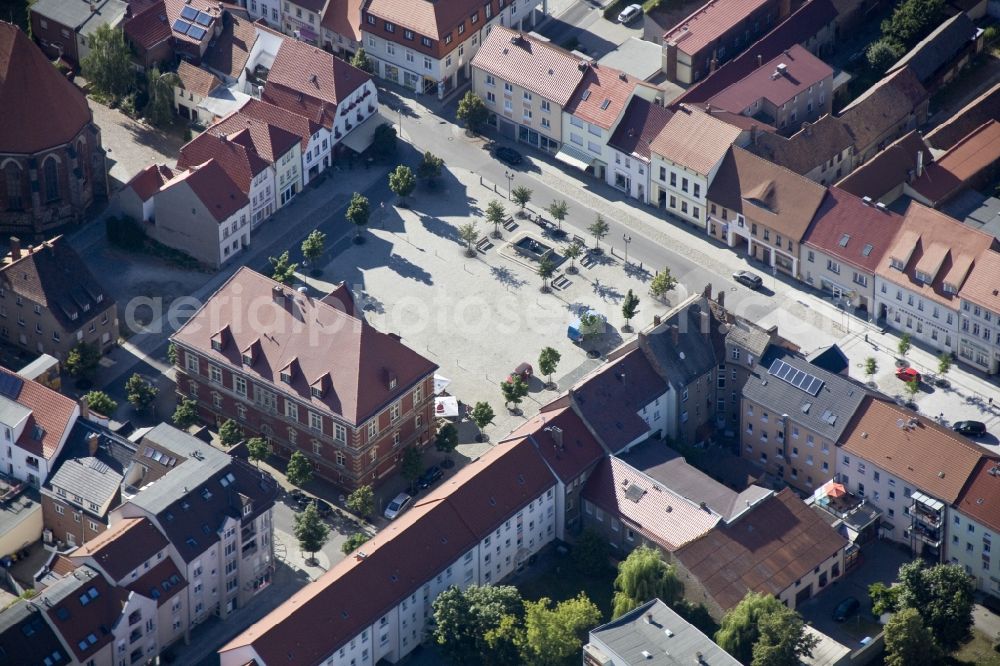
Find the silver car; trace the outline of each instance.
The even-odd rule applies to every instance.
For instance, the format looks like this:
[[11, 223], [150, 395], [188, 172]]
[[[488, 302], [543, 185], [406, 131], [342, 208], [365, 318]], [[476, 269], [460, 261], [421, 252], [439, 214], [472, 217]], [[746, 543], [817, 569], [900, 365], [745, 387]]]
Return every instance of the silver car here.
[[626, 7], [618, 16], [618, 22], [624, 25], [635, 20], [641, 16], [643, 12], [641, 5], [637, 4], [633, 4]]
[[413, 498], [408, 494], [404, 492], [397, 495], [389, 504], [384, 511], [384, 515], [387, 519], [392, 520], [404, 511], [409, 505]]

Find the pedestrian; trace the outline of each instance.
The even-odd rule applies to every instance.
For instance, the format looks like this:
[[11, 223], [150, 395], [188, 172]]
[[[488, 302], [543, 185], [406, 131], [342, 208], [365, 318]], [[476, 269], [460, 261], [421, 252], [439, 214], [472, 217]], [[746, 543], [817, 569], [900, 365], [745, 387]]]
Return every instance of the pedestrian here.
[[993, 398], [991, 397], [989, 397], [988, 402], [989, 406], [991, 406], [992, 408], [993, 402]]
[[864, 340], [867, 344], [868, 342], [868, 335], [866, 332], [864, 336]]

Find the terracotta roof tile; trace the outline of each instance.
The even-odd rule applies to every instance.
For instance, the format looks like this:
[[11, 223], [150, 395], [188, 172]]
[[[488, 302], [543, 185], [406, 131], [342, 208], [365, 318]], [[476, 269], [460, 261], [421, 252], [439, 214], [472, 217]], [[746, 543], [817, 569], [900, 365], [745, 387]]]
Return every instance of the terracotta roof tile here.
[[[238, 142], [250, 148], [271, 165], [276, 162], [290, 150], [296, 143], [300, 143], [301, 137], [270, 121], [266, 114], [251, 115], [236, 111], [210, 126], [206, 132], [219, 137], [226, 136], [232, 141]], [[249, 143], [245, 142], [248, 137]]]
[[751, 14], [767, 4], [769, 0], [710, 0], [663, 35], [664, 43], [676, 43], [680, 51], [692, 55], [715, 42]]
[[165, 182], [173, 178], [175, 174], [172, 169], [166, 165], [161, 165], [153, 164], [145, 168], [141, 171], [128, 182], [125, 187], [133, 190], [138, 197], [143, 201], [147, 201], [154, 195], [159, 192]]
[[125, 585], [126, 589], [150, 598], [155, 598], [158, 607], [162, 606], [177, 594], [187, 587], [187, 582], [171, 557], [166, 557], [141, 576]]
[[567, 51], [556, 46], [498, 25], [493, 27], [472, 60], [472, 65], [505, 81], [509, 81], [561, 106], [566, 106], [577, 87], [584, 78], [584, 71], [580, 68], [581, 60]]
[[[981, 460], [989, 455], [989, 451], [974, 444], [966, 438], [922, 416], [886, 400], [868, 397], [857, 412], [843, 435], [841, 449], [845, 454], [857, 456], [924, 492], [950, 504], [954, 503]], [[916, 420], [916, 426], [902, 428], [897, 425], [901, 420], [904, 424]]]
[[244, 71], [251, 50], [257, 39], [257, 32], [253, 22], [228, 10], [224, 15], [222, 32], [213, 45], [209, 46], [202, 61], [205, 67], [237, 80]]
[[1000, 161], [1000, 122], [990, 120], [962, 139], [934, 162], [927, 165], [922, 176], [911, 183], [912, 189], [936, 205], [950, 198], [977, 176]]
[[860, 198], [835, 187], [830, 187], [803, 240], [804, 244], [830, 255], [854, 267], [874, 273], [902, 224], [902, 216], [887, 210], [882, 210], [872, 205], [866, 205]]
[[213, 74], [204, 69], [195, 66], [185, 60], [181, 60], [178, 66], [177, 74], [180, 79], [182, 88], [200, 96], [206, 97], [216, 88], [221, 85], [221, 81]]
[[[711, 98], [710, 103], [739, 114], [750, 109], [757, 100], [764, 99], [779, 107], [827, 78], [833, 77], [833, 70], [827, 64], [796, 43], [784, 52], [762, 65], [742, 79], [726, 88]], [[785, 66], [784, 71], [775, 76], [780, 64]]]
[[321, 21], [322, 27], [357, 42], [361, 42], [361, 10], [364, 0], [329, 0]]
[[876, 142], [888, 130], [903, 123], [916, 107], [927, 98], [928, 93], [911, 69], [906, 67], [884, 78], [842, 110], [840, 119], [854, 138], [856, 149], [860, 151]]
[[299, 137], [301, 149], [305, 152], [311, 138], [321, 127], [319, 123], [315, 122], [304, 116], [257, 99], [251, 99], [239, 111], [236, 115], [260, 121], [281, 129]]
[[654, 138], [658, 136], [672, 116], [672, 112], [661, 106], [648, 101], [638, 96], [634, 96], [626, 109], [625, 113], [608, 142], [610, 146], [627, 155], [633, 155], [648, 162], [650, 158], [650, 145]]
[[990, 310], [994, 313], [1000, 313], [1000, 253], [991, 250], [981, 253], [975, 261], [967, 280], [960, 290], [961, 297]]
[[[82, 567], [77, 570], [79, 574], [71, 574], [57, 583], [61, 599], [53, 603], [42, 603], [50, 623], [63, 638], [80, 663], [84, 663], [114, 640], [114, 634], [110, 631], [100, 631], [101, 625], [111, 628], [119, 622], [128, 593], [124, 589], [111, 586], [104, 577], [88, 567]], [[43, 598], [53, 588], [48, 588], [42, 594]], [[93, 643], [87, 639], [93, 635]]]
[[164, 190], [185, 183], [197, 197], [218, 223], [222, 223], [250, 203], [248, 197], [228, 175], [216, 160], [212, 159], [201, 165], [196, 165], [189, 170], [181, 173], [164, 185]]
[[823, 164], [833, 160], [835, 167], [841, 163], [835, 161], [837, 156], [854, 144], [854, 140], [844, 123], [839, 119], [827, 114], [811, 124], [803, 123], [803, 128], [789, 138], [767, 132], [759, 133], [755, 142], [746, 147], [751, 152], [802, 175], [807, 174]]
[[[32, 154], [72, 141], [93, 119], [84, 94], [58, 72], [26, 34], [14, 25], [0, 21], [0, 118], [0, 144], [4, 153]], [[41, 112], [48, 109], [58, 109], [58, 113]]]
[[710, 115], [686, 106], [680, 106], [650, 146], [650, 151], [705, 176], [726, 156], [728, 150], [740, 135], [741, 130]]
[[420, 35], [429, 37], [434, 40], [442, 40], [446, 34], [456, 29], [457, 25], [464, 22], [471, 13], [482, 9], [482, 0], [447, 0], [443, 2], [429, 2], [425, 0], [370, 0], [365, 8], [366, 12], [402, 27], [409, 28]]
[[83, 562], [85, 558], [92, 557], [98, 566], [116, 582], [121, 581], [132, 571], [167, 547], [168, 541], [148, 518], [125, 518], [72, 552], [69, 557], [75, 561]]
[[925, 136], [927, 143], [935, 148], [944, 150], [949, 148], [971, 132], [989, 120], [1000, 120], [1000, 81], [981, 95], [973, 100]]
[[573, 409], [569, 396], [565, 395], [543, 407], [540, 413], [512, 432], [507, 439], [529, 438], [551, 469], [563, 482], [568, 483], [578, 478], [587, 470], [594, 466], [605, 454], [605, 450], [591, 432], [584, 421]]
[[[234, 274], [173, 337], [181, 346], [188, 346], [215, 361], [244, 367], [243, 372], [297, 394], [300, 399], [359, 424], [365, 421], [418, 382], [433, 373], [438, 366], [405, 345], [396, 337], [377, 331], [362, 319], [354, 318], [324, 302], [307, 297], [245, 267]], [[262, 358], [250, 367], [242, 365], [242, 351], [258, 343]], [[328, 374], [332, 382], [321, 398], [311, 395], [311, 385]], [[295, 359], [299, 367], [290, 385], [282, 383], [278, 374]], [[211, 339], [225, 327], [228, 336], [220, 351], [213, 350]], [[251, 327], [244, 305], [254, 303], [255, 325]], [[279, 288], [284, 297], [284, 304], [274, 303], [273, 288]], [[387, 370], [394, 374], [397, 382], [392, 389], [386, 379]]]
[[637, 86], [648, 85], [616, 69], [591, 63], [585, 71], [582, 79], [565, 106], [564, 111], [585, 121], [599, 126], [606, 130], [610, 129], [623, 112]]
[[219, 163], [243, 193], [250, 193], [252, 179], [269, 167], [269, 163], [252, 148], [205, 131], [182, 147], [177, 165], [177, 170], [187, 170], [213, 159]]
[[972, 518], [989, 529], [1000, 532], [1000, 462], [995, 458], [984, 458], [978, 464], [973, 472], [967, 485], [960, 495], [955, 506], [960, 512]]
[[[172, 34], [166, 15], [166, 9], [162, 0], [134, 10], [134, 15], [123, 23], [123, 30], [130, 41], [145, 50], [151, 49], [155, 46], [171, 38]], [[132, 3], [132, 8], [138, 3]]]
[[912, 174], [917, 171], [917, 153], [923, 153], [923, 165], [929, 165], [933, 160], [933, 155], [925, 143], [919, 132], [913, 130], [897, 140], [837, 183], [838, 187], [859, 197], [868, 196], [877, 201], [902, 183], [907, 182]]

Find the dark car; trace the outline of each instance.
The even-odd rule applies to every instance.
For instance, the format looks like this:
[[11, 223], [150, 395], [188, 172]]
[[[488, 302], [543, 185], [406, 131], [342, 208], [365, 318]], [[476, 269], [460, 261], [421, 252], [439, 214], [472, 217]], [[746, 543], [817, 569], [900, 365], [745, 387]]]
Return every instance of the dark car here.
[[860, 608], [860, 603], [858, 599], [852, 596], [847, 598], [840, 602], [834, 610], [832, 617], [837, 622], [843, 622], [857, 613]]
[[325, 501], [320, 499], [316, 499], [315, 503], [317, 511], [321, 517], [327, 517], [333, 514], [333, 508], [329, 503]]
[[742, 270], [733, 273], [732, 276], [734, 280], [752, 289], [759, 289], [762, 285], [762, 278], [758, 275], [749, 271]]
[[500, 147], [495, 150], [495, 155], [497, 159], [508, 164], [508, 165], [515, 166], [521, 164], [523, 160], [522, 156], [518, 151], [508, 147]]
[[969, 420], [954, 422], [953, 429], [954, 431], [970, 437], [983, 437], [986, 433], [986, 425], [982, 422]]
[[417, 487], [421, 489], [425, 489], [429, 488], [437, 482], [442, 477], [443, 473], [440, 467], [435, 465], [427, 469], [417, 480]]

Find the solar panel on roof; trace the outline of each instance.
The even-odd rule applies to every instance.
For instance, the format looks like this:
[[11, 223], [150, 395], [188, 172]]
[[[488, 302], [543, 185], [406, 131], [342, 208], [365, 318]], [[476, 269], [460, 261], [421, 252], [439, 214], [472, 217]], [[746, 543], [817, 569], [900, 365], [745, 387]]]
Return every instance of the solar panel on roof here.
[[199, 26], [192, 25], [189, 30], [187, 34], [194, 39], [199, 41], [206, 35], [207, 31]]
[[784, 361], [778, 359], [773, 362], [768, 371], [768, 373], [779, 378], [811, 395], [816, 396], [823, 384], [822, 380], [806, 372], [793, 367]]
[[16, 400], [20, 393], [24, 380], [17, 376], [4, 374], [0, 376], [0, 395], [8, 398], [12, 400]]
[[192, 28], [191, 24], [181, 19], [177, 19], [173, 25], [173, 30], [181, 34], [187, 34], [188, 30]]
[[199, 14], [198, 10], [190, 6], [184, 6], [181, 13], [182, 18], [188, 21], [193, 21]]
[[199, 25], [204, 26], [209, 26], [213, 20], [212, 16], [204, 12], [199, 12], [195, 20]]

